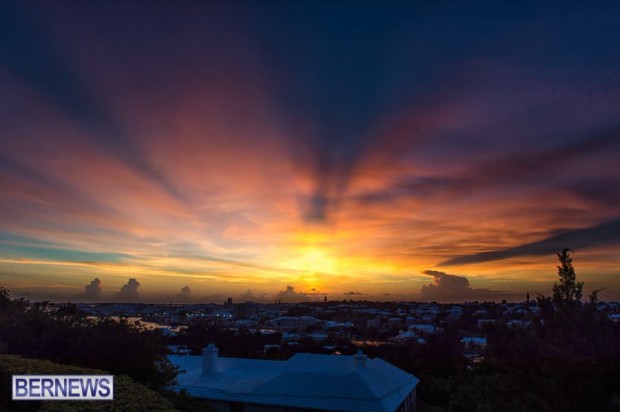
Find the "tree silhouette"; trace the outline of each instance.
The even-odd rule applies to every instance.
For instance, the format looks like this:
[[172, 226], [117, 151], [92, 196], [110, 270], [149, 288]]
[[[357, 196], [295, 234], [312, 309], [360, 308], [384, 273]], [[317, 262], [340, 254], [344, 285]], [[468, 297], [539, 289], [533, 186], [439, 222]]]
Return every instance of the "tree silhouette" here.
[[602, 291], [606, 289], [604, 288], [600, 288], [598, 289], [594, 289], [588, 296], [590, 305], [593, 306], [597, 306], [595, 305], [599, 302], [599, 298], [598, 294]]
[[37, 302], [31, 303], [22, 299], [12, 299], [6, 289], [0, 287], [0, 345], [7, 353], [19, 355], [30, 358], [41, 358], [64, 364], [105, 370], [117, 374], [127, 374], [135, 380], [146, 384], [156, 389], [161, 389], [171, 384], [176, 377], [177, 371], [165, 355], [167, 351], [163, 337], [159, 330], [149, 330], [143, 325], [137, 322], [129, 322], [122, 317], [119, 321], [109, 318], [92, 319], [72, 304], [56, 305], [49, 302]]
[[560, 266], [557, 266], [559, 279], [559, 283], [555, 282], [552, 288], [553, 294], [553, 302], [560, 305], [564, 304], [569, 305], [578, 305], [582, 298], [584, 282], [577, 282], [574, 268], [572, 263], [573, 261], [571, 255], [575, 253], [570, 249], [566, 248], [561, 252], [556, 254], [561, 264]]

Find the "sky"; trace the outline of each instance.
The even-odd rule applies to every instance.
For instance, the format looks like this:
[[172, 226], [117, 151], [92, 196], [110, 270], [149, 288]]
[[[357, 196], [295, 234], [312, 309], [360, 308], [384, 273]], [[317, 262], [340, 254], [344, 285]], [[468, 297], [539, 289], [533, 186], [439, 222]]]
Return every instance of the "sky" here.
[[587, 290], [604, 287], [601, 299], [620, 299], [620, 45], [620, 3], [495, 2], [428, 2], [268, 1], [264, 2], [12, 1], [0, 1], [0, 285], [30, 299], [168, 301], [296, 301], [325, 299], [386, 300], [523, 300], [526, 292], [548, 294], [557, 278], [557, 252], [571, 247], [578, 278]]

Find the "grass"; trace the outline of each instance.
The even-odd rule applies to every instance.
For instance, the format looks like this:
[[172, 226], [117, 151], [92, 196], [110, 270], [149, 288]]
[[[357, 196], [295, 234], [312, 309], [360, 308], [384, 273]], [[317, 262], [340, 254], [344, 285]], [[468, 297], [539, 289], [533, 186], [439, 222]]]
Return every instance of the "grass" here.
[[137, 383], [125, 375], [114, 375], [114, 401], [11, 401], [11, 377], [15, 374], [72, 374], [77, 375], [110, 374], [101, 370], [89, 369], [54, 363], [49, 361], [33, 359], [26, 359], [18, 356], [0, 354], [0, 411], [65, 411], [69, 412], [104, 411], [178, 411], [170, 401], [159, 394], [143, 385]]

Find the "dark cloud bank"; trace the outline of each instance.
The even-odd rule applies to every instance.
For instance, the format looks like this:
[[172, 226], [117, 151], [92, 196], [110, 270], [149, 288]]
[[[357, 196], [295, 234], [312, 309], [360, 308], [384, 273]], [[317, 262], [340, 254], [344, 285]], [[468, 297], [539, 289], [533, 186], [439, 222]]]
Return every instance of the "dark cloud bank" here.
[[469, 281], [466, 277], [433, 270], [426, 270], [421, 273], [434, 277], [434, 282], [421, 287], [421, 293], [424, 301], [457, 302], [479, 300], [497, 300], [515, 298], [514, 294], [504, 291], [497, 291], [484, 288], [471, 288]]
[[569, 230], [542, 240], [507, 249], [487, 252], [483, 252], [471, 255], [459, 256], [440, 263], [440, 266], [451, 266], [493, 261], [523, 256], [536, 256], [551, 255], [567, 247], [575, 249], [584, 249], [589, 247], [616, 244], [620, 244], [620, 217], [616, 219], [587, 228]]

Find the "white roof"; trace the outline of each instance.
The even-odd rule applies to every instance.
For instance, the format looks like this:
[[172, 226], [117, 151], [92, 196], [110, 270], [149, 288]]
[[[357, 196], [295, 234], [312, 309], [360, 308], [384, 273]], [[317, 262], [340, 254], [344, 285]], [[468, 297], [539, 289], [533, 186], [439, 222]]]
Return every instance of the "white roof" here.
[[438, 328], [433, 325], [427, 324], [413, 324], [408, 327], [408, 329], [412, 331], [414, 330], [421, 331], [427, 333], [434, 333], [438, 331]]
[[486, 345], [487, 343], [487, 339], [483, 337], [465, 337], [463, 338], [462, 338], [461, 342], [465, 344], [469, 344]]
[[419, 381], [415, 376], [409, 374], [379, 358], [367, 359], [365, 366], [355, 366], [354, 356], [307, 354], [297, 354], [286, 361], [277, 361], [231, 358], [218, 358], [218, 374], [201, 377], [202, 356], [183, 356], [169, 355], [171, 362], [187, 372], [178, 374], [178, 384], [172, 388], [178, 390], [184, 389], [193, 397], [207, 399], [320, 410], [338, 411], [387, 412], [395, 411], [410, 392], [415, 388]]

